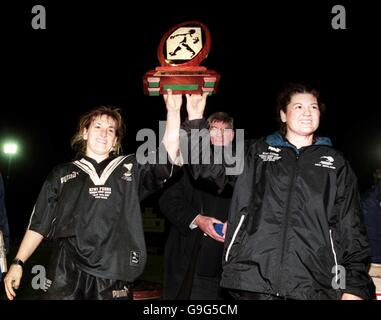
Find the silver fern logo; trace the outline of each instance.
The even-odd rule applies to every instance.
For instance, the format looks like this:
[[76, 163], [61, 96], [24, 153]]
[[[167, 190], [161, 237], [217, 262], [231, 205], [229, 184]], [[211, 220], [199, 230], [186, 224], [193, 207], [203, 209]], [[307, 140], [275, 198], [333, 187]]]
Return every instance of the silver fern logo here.
[[127, 164], [122, 165], [124, 166], [122, 167], [126, 169], [126, 170], [123, 175], [122, 178], [124, 180], [128, 181], [132, 181], [132, 170], [133, 164], [131, 163]]
[[335, 160], [334, 159], [332, 156], [321, 156], [320, 158], [321, 160], [317, 163], [315, 163], [315, 166], [328, 168], [332, 169], [336, 169], [337, 168], [333, 165]]

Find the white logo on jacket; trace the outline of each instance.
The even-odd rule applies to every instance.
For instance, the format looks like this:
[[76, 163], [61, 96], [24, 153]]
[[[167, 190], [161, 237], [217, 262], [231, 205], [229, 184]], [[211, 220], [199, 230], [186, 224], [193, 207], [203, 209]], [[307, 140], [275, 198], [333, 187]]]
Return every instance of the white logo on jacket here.
[[127, 163], [129, 164], [125, 164], [124, 163], [123, 168], [125, 168], [128, 170], [123, 174], [122, 179], [123, 179], [127, 181], [132, 181], [132, 170], [133, 164], [131, 163]]
[[138, 265], [140, 261], [140, 252], [138, 251], [130, 251], [130, 265]]
[[321, 156], [320, 159], [323, 159], [313, 165], [315, 165], [315, 166], [328, 168], [332, 169], [336, 169], [335, 165], [334, 167], [333, 165], [335, 160], [334, 159], [332, 156]]
[[[259, 156], [264, 162], [268, 162], [269, 161], [273, 162], [281, 159], [282, 157], [278, 154], [281, 150], [280, 148], [276, 148], [276, 147], [269, 146], [268, 149], [270, 152], [262, 152]], [[276, 152], [271, 152], [273, 151], [275, 151]]]
[[268, 148], [270, 151], [274, 151], [278, 153], [282, 150], [280, 148], [276, 148], [276, 147], [269, 146]]
[[95, 187], [90, 187], [89, 190], [89, 194], [93, 196], [94, 198], [99, 199], [108, 199], [112, 192], [112, 191], [111, 187], [97, 186]]
[[61, 184], [65, 183], [69, 180], [76, 178], [79, 174], [79, 172], [77, 171], [73, 171], [73, 172], [60, 178], [60, 180]]

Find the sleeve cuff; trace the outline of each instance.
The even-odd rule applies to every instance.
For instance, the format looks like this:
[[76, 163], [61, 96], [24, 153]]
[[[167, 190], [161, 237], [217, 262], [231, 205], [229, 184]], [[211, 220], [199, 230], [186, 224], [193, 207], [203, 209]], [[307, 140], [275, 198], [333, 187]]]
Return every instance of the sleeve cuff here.
[[192, 230], [196, 228], [198, 228], [198, 227], [195, 223], [196, 218], [201, 215], [199, 213], [192, 221], [189, 225], [189, 228]]

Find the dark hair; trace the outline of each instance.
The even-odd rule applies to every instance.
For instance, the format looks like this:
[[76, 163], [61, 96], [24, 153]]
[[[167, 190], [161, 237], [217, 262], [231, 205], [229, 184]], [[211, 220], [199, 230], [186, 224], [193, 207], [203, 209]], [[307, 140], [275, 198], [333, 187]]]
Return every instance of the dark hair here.
[[211, 123], [215, 121], [226, 123], [229, 125], [229, 129], [234, 129], [234, 119], [229, 115], [225, 112], [215, 112], [209, 116], [207, 120], [209, 128], [211, 124]]
[[117, 142], [114, 148], [113, 153], [117, 155], [121, 152], [121, 140], [123, 139], [125, 132], [125, 125], [123, 119], [121, 115], [121, 109], [111, 106], [100, 106], [95, 108], [81, 116], [76, 134], [72, 137], [71, 142], [72, 148], [76, 151], [84, 154], [86, 151], [86, 142], [83, 138], [83, 133], [84, 129], [88, 129], [90, 125], [95, 119], [104, 115], [112, 118], [115, 122], [116, 128], [115, 127], [116, 132]]
[[318, 106], [321, 113], [325, 112], [326, 108], [324, 104], [320, 99], [320, 93], [317, 89], [313, 88], [309, 85], [305, 84], [293, 83], [289, 83], [279, 92], [277, 100], [277, 108], [276, 106], [277, 117], [280, 124], [280, 128], [279, 130], [282, 135], [285, 136], [287, 129], [287, 125], [281, 121], [280, 116], [280, 112], [281, 110], [286, 113], [287, 107], [291, 100], [293, 95], [307, 93], [313, 95], [317, 100]]

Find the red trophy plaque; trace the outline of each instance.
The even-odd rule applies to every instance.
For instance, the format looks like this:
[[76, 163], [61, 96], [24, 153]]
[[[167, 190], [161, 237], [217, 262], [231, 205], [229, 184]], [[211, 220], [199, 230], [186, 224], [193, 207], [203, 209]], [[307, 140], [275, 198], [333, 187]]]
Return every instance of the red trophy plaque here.
[[207, 56], [210, 50], [211, 44], [211, 39], [210, 32], [204, 24], [196, 21], [189, 21], [177, 25], [171, 29], [162, 37], [157, 51], [157, 55], [161, 65], [154, 70], [148, 71], [144, 76], [143, 81], [145, 94], [152, 96], [156, 96], [166, 93], [167, 89], [172, 89], [173, 94], [195, 93], [200, 94], [208, 91], [210, 95], [216, 93], [220, 75], [216, 72], [199, 65]]

